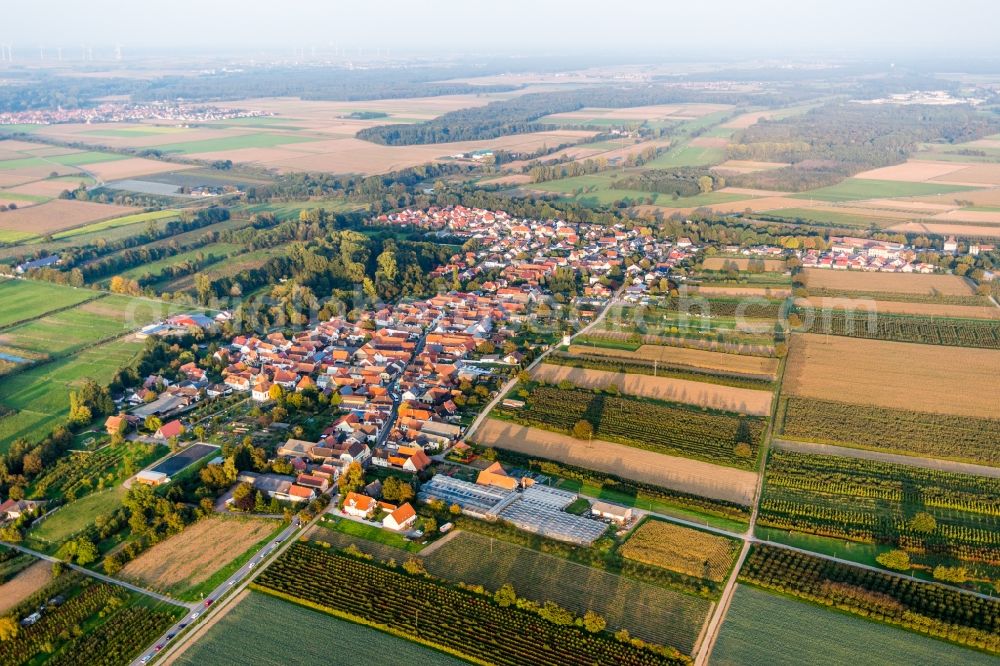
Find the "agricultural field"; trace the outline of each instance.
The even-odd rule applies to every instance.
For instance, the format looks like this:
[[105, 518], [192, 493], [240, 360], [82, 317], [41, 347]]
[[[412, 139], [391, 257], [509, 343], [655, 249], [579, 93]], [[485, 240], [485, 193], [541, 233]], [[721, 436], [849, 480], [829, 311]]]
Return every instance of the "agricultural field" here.
[[25, 323], [10, 327], [0, 332], [0, 344], [13, 350], [15, 356], [20, 352], [47, 355], [51, 358], [75, 352], [97, 343], [126, 334], [159, 319], [178, 308], [163, 302], [117, 295], [108, 295], [57, 312], [46, 314]]
[[[1000, 349], [1000, 322], [980, 319], [958, 319], [929, 316], [897, 315], [876, 312], [871, 314], [864, 308], [854, 311], [829, 310], [817, 315], [816, 320], [810, 328], [811, 332], [867, 339], [989, 349]], [[971, 307], [967, 306], [943, 306], [948, 307]], [[999, 315], [1000, 309], [994, 309]]]
[[1000, 600], [982, 598], [956, 589], [899, 577], [891, 574], [868, 570], [783, 548], [761, 544], [754, 544], [739, 575], [740, 582], [827, 606], [833, 606], [845, 613], [865, 617], [876, 616], [884, 623], [970, 647], [995, 655], [1000, 654]]
[[792, 336], [783, 385], [783, 395], [824, 400], [843, 400], [846, 395], [856, 404], [950, 415], [988, 418], [996, 416], [996, 368], [1000, 367], [1000, 350], [962, 348], [810, 334]]
[[863, 294], [878, 294], [890, 301], [893, 296], [913, 296], [933, 298], [944, 297], [974, 297], [975, 293], [971, 284], [962, 278], [955, 275], [933, 274], [912, 274], [883, 272], [845, 271], [805, 268], [801, 274], [810, 293], [835, 292], [859, 292]]
[[609, 473], [644, 483], [711, 498], [747, 505], [752, 499], [756, 483], [756, 476], [753, 472], [684, 458], [663, 455], [655, 452], [596, 439], [588, 441], [546, 430], [524, 426], [490, 417], [474, 434], [473, 439], [478, 444], [543, 458], [585, 469]]
[[501, 417], [523, 425], [534, 426], [572, 435], [578, 423], [584, 420], [590, 425], [593, 437], [663, 454], [686, 456], [710, 462], [748, 469], [754, 467], [767, 419], [712, 410], [700, 409], [678, 403], [632, 399], [574, 389], [563, 389], [539, 384], [516, 393], [527, 401], [524, 408], [502, 408], [496, 413]]
[[968, 186], [945, 183], [866, 179], [857, 177], [847, 179], [836, 185], [815, 189], [799, 194], [791, 195], [792, 198], [835, 202], [854, 201], [884, 198], [924, 196], [966, 191], [976, 188]]
[[[296, 541], [280, 558], [261, 573], [251, 587], [279, 598], [297, 602], [336, 616], [357, 619], [377, 628], [391, 628], [396, 634], [454, 654], [492, 663], [515, 664], [529, 662], [541, 664], [589, 664], [596, 660], [622, 664], [644, 664], [685, 663], [677, 651], [666, 657], [646, 649], [620, 643], [607, 634], [589, 634], [580, 628], [552, 623], [529, 612], [512, 607], [503, 607], [486, 598], [420, 577], [405, 574], [364, 560], [333, 553]], [[543, 653], [536, 648], [542, 641], [551, 648]], [[481, 639], [486, 632], [493, 639], [487, 643]], [[342, 593], [345, 586], [353, 591], [349, 596]]]
[[97, 516], [109, 514], [121, 505], [127, 491], [121, 485], [90, 494], [83, 498], [64, 505], [36, 526], [28, 533], [27, 542], [38, 546], [40, 550], [51, 551], [59, 544], [91, 525]]
[[625, 360], [629, 362], [656, 362], [679, 367], [686, 367], [724, 374], [733, 374], [764, 378], [770, 381], [777, 379], [778, 359], [765, 357], [731, 354], [713, 351], [654, 345], [640, 345], [636, 350], [609, 348], [578, 344], [573, 344], [568, 347], [569, 353], [579, 356], [595, 356]]
[[647, 519], [633, 532], [618, 551], [622, 557], [685, 574], [718, 582], [725, 580], [733, 565], [739, 546], [737, 541], [657, 519]]
[[765, 663], [777, 666], [797, 666], [801, 664], [853, 664], [857, 666], [884, 666], [888, 664], [964, 664], [975, 666], [994, 663], [994, 658], [978, 652], [912, 633], [871, 620], [858, 618], [740, 583], [737, 587], [711, 655], [711, 663], [721, 666], [744, 666], [748, 664]]
[[[0, 617], [49, 583], [52, 577], [52, 563], [42, 560], [35, 560], [30, 556], [17, 555], [13, 557], [26, 557], [32, 562], [27, 566], [19, 571], [0, 584]], [[0, 565], [4, 569], [8, 568], [10, 561], [2, 561]]]
[[90, 224], [85, 226], [53, 234], [52, 239], [59, 240], [96, 232], [144, 223], [157, 222], [162, 224], [173, 219], [177, 219], [180, 215], [180, 211], [174, 210], [163, 210], [128, 215]]
[[747, 272], [751, 266], [759, 266], [764, 273], [782, 273], [787, 270], [785, 261], [780, 259], [759, 259], [743, 257], [708, 257], [702, 263], [702, 268], [707, 271], [726, 271], [732, 269], [743, 272]]
[[14, 324], [34, 319], [52, 311], [74, 306], [100, 296], [96, 293], [88, 290], [69, 288], [44, 282], [21, 280], [0, 280], [0, 332]]
[[[817, 455], [771, 450], [758, 515], [758, 525], [840, 539], [898, 547], [910, 553], [913, 569], [929, 572], [937, 565], [952, 566], [958, 561], [966, 567], [969, 581], [992, 580], [1000, 571], [1000, 479], [907, 466], [849, 457]], [[930, 515], [933, 520], [916, 520]]]
[[26, 234], [30, 237], [45, 236], [97, 222], [134, 213], [137, 209], [130, 207], [71, 200], [55, 199], [42, 204], [0, 213], [0, 232], [9, 232]]
[[902, 409], [894, 409], [788, 396], [783, 398], [778, 410], [782, 436], [791, 439], [935, 458], [950, 459], [1000, 467], [1000, 452], [994, 444], [1000, 440], [1000, 419], [995, 418], [973, 418]]
[[[1000, 309], [992, 305], [958, 305], [888, 300], [874, 300], [873, 307], [875, 312], [891, 315], [914, 315], [929, 318], [977, 319], [1000, 320]], [[817, 316], [825, 310], [833, 311], [855, 309], [862, 314], [867, 312], [866, 303], [856, 303], [851, 299], [820, 297], [795, 299], [795, 305], [818, 311]]]
[[119, 369], [133, 359], [142, 350], [142, 343], [131, 339], [120, 339], [93, 346], [66, 357], [36, 365], [0, 382], [0, 405], [13, 411], [0, 417], [0, 452], [5, 451], [14, 440], [22, 437], [32, 441], [41, 439], [56, 426], [64, 422], [69, 413], [69, 391], [85, 379], [92, 379], [100, 384], [107, 384]]
[[26, 493], [29, 498], [64, 498], [71, 502], [91, 492], [99, 492], [123, 480], [169, 452], [167, 445], [136, 442], [128, 442], [115, 446], [108, 444], [95, 451], [76, 451], [63, 456], [30, 483]]
[[65, 666], [80, 664], [80, 655], [86, 655], [86, 663], [98, 666], [127, 663], [174, 621], [181, 611], [177, 606], [151, 602], [117, 586], [98, 582], [76, 573], [63, 573], [9, 610], [10, 617], [22, 618], [53, 597], [60, 596], [65, 600], [60, 604], [48, 606], [38, 621], [27, 627], [20, 627], [15, 636], [4, 641], [0, 651], [0, 665], [11, 666], [27, 663], [44, 663]]
[[359, 666], [381, 664], [389, 653], [400, 663], [409, 663], [430, 666], [458, 666], [465, 661], [364, 625], [351, 622], [261, 593], [248, 593], [219, 620], [212, 622], [194, 642], [186, 647], [180, 655], [165, 662], [181, 666], [227, 666], [234, 663], [251, 663], [263, 666], [286, 666], [290, 653], [303, 663], [324, 663], [338, 666], [352, 664]]
[[151, 589], [168, 591], [179, 594], [211, 578], [214, 573], [234, 559], [268, 538], [275, 531], [276, 523], [270, 520], [246, 518], [210, 517], [198, 521], [142, 553], [139, 557], [129, 562], [118, 574], [121, 578]]
[[541, 603], [551, 600], [579, 615], [592, 610], [602, 615], [613, 629], [627, 628], [631, 634], [655, 643], [672, 645], [685, 652], [692, 650], [710, 607], [709, 601], [591, 567], [500, 540], [462, 530], [422, 559], [431, 575], [448, 580], [482, 585], [489, 590], [497, 589], [506, 583], [512, 584], [518, 595]]
[[199, 248], [165, 257], [161, 259], [138, 265], [120, 272], [119, 275], [125, 278], [140, 280], [144, 282], [153, 281], [168, 273], [170, 268], [189, 262], [193, 262], [203, 258], [207, 259], [216, 258], [222, 260], [240, 251], [241, 247], [235, 244], [219, 242], [207, 245]]
[[630, 374], [572, 367], [546, 363], [537, 366], [532, 375], [534, 380], [554, 385], [567, 381], [580, 388], [603, 390], [613, 386], [626, 395], [683, 403], [717, 410], [741, 413], [758, 416], [768, 416], [771, 410], [772, 394], [768, 391], [764, 391], [664, 377], [654, 377], [643, 374]]
[[706, 383], [755, 391], [771, 392], [774, 384], [765, 377], [756, 378], [739, 375], [707, 371], [689, 366], [682, 366], [652, 361], [617, 359], [613, 357], [587, 354], [575, 355], [566, 352], [556, 351], [546, 358], [546, 365], [598, 371], [613, 374], [641, 375], [653, 379], [670, 378], [702, 384]]

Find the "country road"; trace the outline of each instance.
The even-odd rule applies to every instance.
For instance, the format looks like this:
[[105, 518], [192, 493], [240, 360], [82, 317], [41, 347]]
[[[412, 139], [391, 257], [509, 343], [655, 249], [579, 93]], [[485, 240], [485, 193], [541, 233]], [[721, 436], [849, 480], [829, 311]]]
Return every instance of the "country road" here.
[[59, 562], [68, 568], [106, 583], [117, 585], [137, 593], [142, 594], [162, 602], [186, 608], [191, 608], [196, 604], [186, 603], [109, 576], [104, 575], [74, 564], [68, 563], [55, 557], [12, 543], [0, 541], [0, 545], [28, 554], [40, 559], [54, 563]]
[[[264, 546], [248, 561], [205, 597], [211, 604], [207, 606], [200, 603], [190, 605], [191, 611], [179, 620], [133, 660], [131, 666], [140, 666], [155, 659], [159, 662], [168, 660], [179, 650], [183, 651], [187, 643], [200, 633], [198, 629], [227, 608], [267, 566], [279, 557], [297, 538], [325, 515], [325, 511], [321, 511], [306, 525], [298, 525], [297, 519], [290, 524], [274, 539]], [[331, 505], [335, 504], [337, 498], [332, 498]], [[157, 646], [162, 646], [162, 650], [157, 650]]]

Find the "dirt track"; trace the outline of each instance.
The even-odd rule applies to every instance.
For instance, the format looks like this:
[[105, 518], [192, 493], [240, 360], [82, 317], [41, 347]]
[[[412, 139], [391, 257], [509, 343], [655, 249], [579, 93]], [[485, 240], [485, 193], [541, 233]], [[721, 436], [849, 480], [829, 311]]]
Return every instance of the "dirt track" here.
[[476, 433], [476, 443], [520, 452], [661, 486], [712, 498], [748, 504], [752, 501], [757, 477], [756, 473], [678, 457], [669, 456], [600, 440], [585, 441], [547, 431], [489, 418]]

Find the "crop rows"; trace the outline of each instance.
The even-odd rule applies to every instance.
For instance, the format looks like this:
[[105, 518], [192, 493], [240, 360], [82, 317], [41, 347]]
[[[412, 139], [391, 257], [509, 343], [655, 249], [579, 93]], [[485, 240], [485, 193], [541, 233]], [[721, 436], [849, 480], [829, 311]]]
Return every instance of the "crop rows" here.
[[441, 585], [429, 580], [403, 574], [365, 561], [327, 552], [296, 542], [289, 550], [257, 579], [254, 588], [335, 614], [345, 615], [468, 657], [481, 663], [510, 664], [591, 664], [595, 663], [638, 664], [687, 663], [687, 659], [678, 653], [675, 658], [667, 658], [635, 646], [618, 642], [603, 634], [589, 634], [578, 628], [550, 623], [526, 611], [500, 606], [487, 597]]
[[86, 663], [90, 666], [113, 666], [127, 663], [144, 648], [152, 642], [174, 622], [174, 616], [168, 613], [157, 611], [141, 606], [130, 606], [119, 611], [97, 628], [76, 639], [51, 660], [45, 662], [52, 666], [75, 666], [80, 663], [80, 655], [86, 655]]
[[894, 292], [841, 290], [807, 287], [809, 296], [842, 299], [861, 299], [916, 303], [924, 303], [954, 305], [993, 306], [987, 297], [972, 294], [966, 295], [931, 293], [908, 293]]
[[893, 341], [966, 347], [1000, 349], [1000, 322], [988, 320], [972, 320], [950, 319], [920, 316], [906, 316], [879, 314], [871, 320], [862, 312], [854, 316], [841, 312], [835, 312], [818, 322], [821, 331], [814, 328], [812, 332], [823, 332], [835, 335]]
[[852, 404], [790, 396], [785, 401], [783, 432], [789, 438], [874, 449], [965, 460], [986, 465], [1000, 465], [1000, 447], [995, 446], [1000, 439], [1000, 419], [974, 418]]
[[759, 544], [753, 546], [740, 574], [740, 581], [797, 597], [847, 612], [960, 644], [1000, 654], [1000, 600], [987, 599], [946, 587], [861, 568], [783, 548]]
[[729, 572], [734, 559], [737, 543], [733, 540], [658, 520], [651, 519], [644, 522], [619, 549], [620, 556], [644, 563], [719, 582], [723, 581]]
[[[564, 390], [548, 386], [538, 386], [531, 393], [526, 407], [521, 411], [508, 410], [503, 413], [509, 418], [560, 431], [571, 432], [578, 421], [586, 420], [593, 426], [594, 437], [666, 454], [686, 456], [741, 468], [752, 468], [764, 430], [765, 419], [711, 411], [681, 405], [609, 396], [575, 389]], [[748, 456], [739, 456], [735, 450], [741, 444], [748, 446]]]
[[58, 607], [47, 609], [36, 623], [27, 627], [21, 627], [15, 637], [0, 643], [0, 666], [15, 666], [29, 662], [39, 653], [51, 651], [51, 647], [59, 642], [61, 635], [67, 635], [71, 630], [102, 609], [118, 594], [113, 586], [105, 584], [93, 584], [85, 587], [81, 592]]
[[559, 554], [550, 554], [471, 532], [464, 527], [472, 521], [463, 521], [462, 532], [425, 558], [425, 566], [432, 575], [452, 581], [479, 584], [493, 591], [506, 583], [512, 584], [518, 595], [541, 603], [550, 600], [580, 615], [590, 609], [602, 615], [613, 629], [627, 628], [633, 636], [660, 644], [669, 644], [685, 651], [691, 651], [710, 607], [708, 600], [691, 596], [648, 583], [644, 583], [591, 566], [570, 561]]
[[[916, 552], [945, 552], [964, 559], [991, 564], [1000, 564], [1000, 479], [921, 468], [848, 457], [811, 455], [776, 450], [771, 453], [767, 469], [765, 490], [758, 514], [762, 525], [866, 542], [900, 545]], [[910, 522], [916, 513], [927, 513], [936, 520], [932, 528], [914, 527]]]
[[689, 366], [676, 365], [639, 358], [626, 359], [604, 356], [556, 352], [546, 357], [546, 363], [573, 367], [625, 373], [677, 378], [740, 388], [767, 390], [771, 389], [773, 382], [766, 377], [756, 378], [744, 375], [717, 372], [707, 369], [700, 369]]
[[693, 316], [709, 315], [713, 317], [734, 317], [738, 316], [749, 319], [778, 319], [785, 301], [778, 299], [769, 300], [761, 297], [748, 298], [737, 298], [707, 297], [694, 295], [687, 297], [672, 297], [654, 305], [644, 306], [626, 306], [613, 310], [607, 317], [612, 321], [619, 319], [624, 322], [654, 322], [659, 318], [675, 316], [679, 314], [689, 314]]
[[123, 464], [131, 466], [136, 471], [156, 453], [157, 447], [147, 444], [131, 443], [116, 447], [108, 446], [92, 453], [76, 452], [60, 459], [33, 483], [32, 495], [38, 497], [59, 495], [70, 501], [114, 483]]

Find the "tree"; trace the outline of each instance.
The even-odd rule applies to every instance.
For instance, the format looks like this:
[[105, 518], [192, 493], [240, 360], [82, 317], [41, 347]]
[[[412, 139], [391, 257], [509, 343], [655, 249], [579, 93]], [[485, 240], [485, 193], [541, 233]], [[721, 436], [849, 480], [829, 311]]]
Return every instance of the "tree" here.
[[456, 516], [460, 515], [462, 511], [461, 506], [457, 504], [452, 504], [449, 508], [449, 512], [452, 516]]
[[936, 528], [936, 520], [930, 513], [924, 512], [919, 512], [911, 518], [908, 525], [910, 529], [916, 532], [927, 534], [933, 533]]
[[590, 439], [593, 435], [593, 426], [588, 420], [580, 420], [573, 426], [572, 435], [578, 439]]
[[509, 583], [504, 583], [494, 594], [494, 601], [502, 607], [508, 607], [514, 605], [518, 599], [514, 587]]
[[910, 569], [911, 567], [909, 555], [904, 550], [892, 550], [878, 555], [876, 559], [879, 564], [893, 570], [902, 571]]
[[163, 424], [161, 419], [154, 415], [150, 415], [145, 418], [144, 423], [144, 428], [149, 432], [154, 433], [161, 428]]
[[584, 615], [583, 619], [583, 623], [586, 630], [591, 633], [597, 633], [604, 630], [607, 625], [606, 620], [601, 615], [589, 609]]
[[17, 620], [13, 617], [9, 616], [0, 617], [0, 643], [14, 639], [18, 635], [19, 627]]
[[408, 483], [396, 477], [390, 477], [383, 483], [382, 490], [383, 499], [401, 504], [410, 501], [414, 496], [414, 492], [412, 486]]
[[965, 567], [957, 566], [951, 567], [943, 565], [938, 565], [933, 570], [933, 575], [934, 579], [949, 582], [961, 584], [968, 580], [968, 573]]
[[82, 537], [77, 540], [76, 553], [76, 561], [78, 565], [85, 566], [94, 562], [99, 558], [99, 552], [95, 544], [88, 539]]
[[280, 401], [284, 396], [284, 390], [282, 386], [278, 384], [272, 384], [268, 392], [270, 400]]
[[422, 559], [414, 557], [408, 559], [403, 563], [403, 567], [406, 572], [412, 575], [426, 575], [427, 573]]
[[364, 485], [364, 473], [361, 466], [357, 461], [353, 461], [348, 467], [338, 480], [338, 484], [341, 494], [346, 496], [349, 492], [358, 492]]
[[438, 525], [437, 520], [433, 517], [428, 517], [423, 519], [422, 524], [422, 528], [425, 534], [430, 535], [438, 531]]
[[256, 498], [256, 492], [251, 484], [247, 483], [240, 483], [233, 492], [232, 501], [233, 506], [238, 510], [244, 512], [248, 512], [254, 507]]

